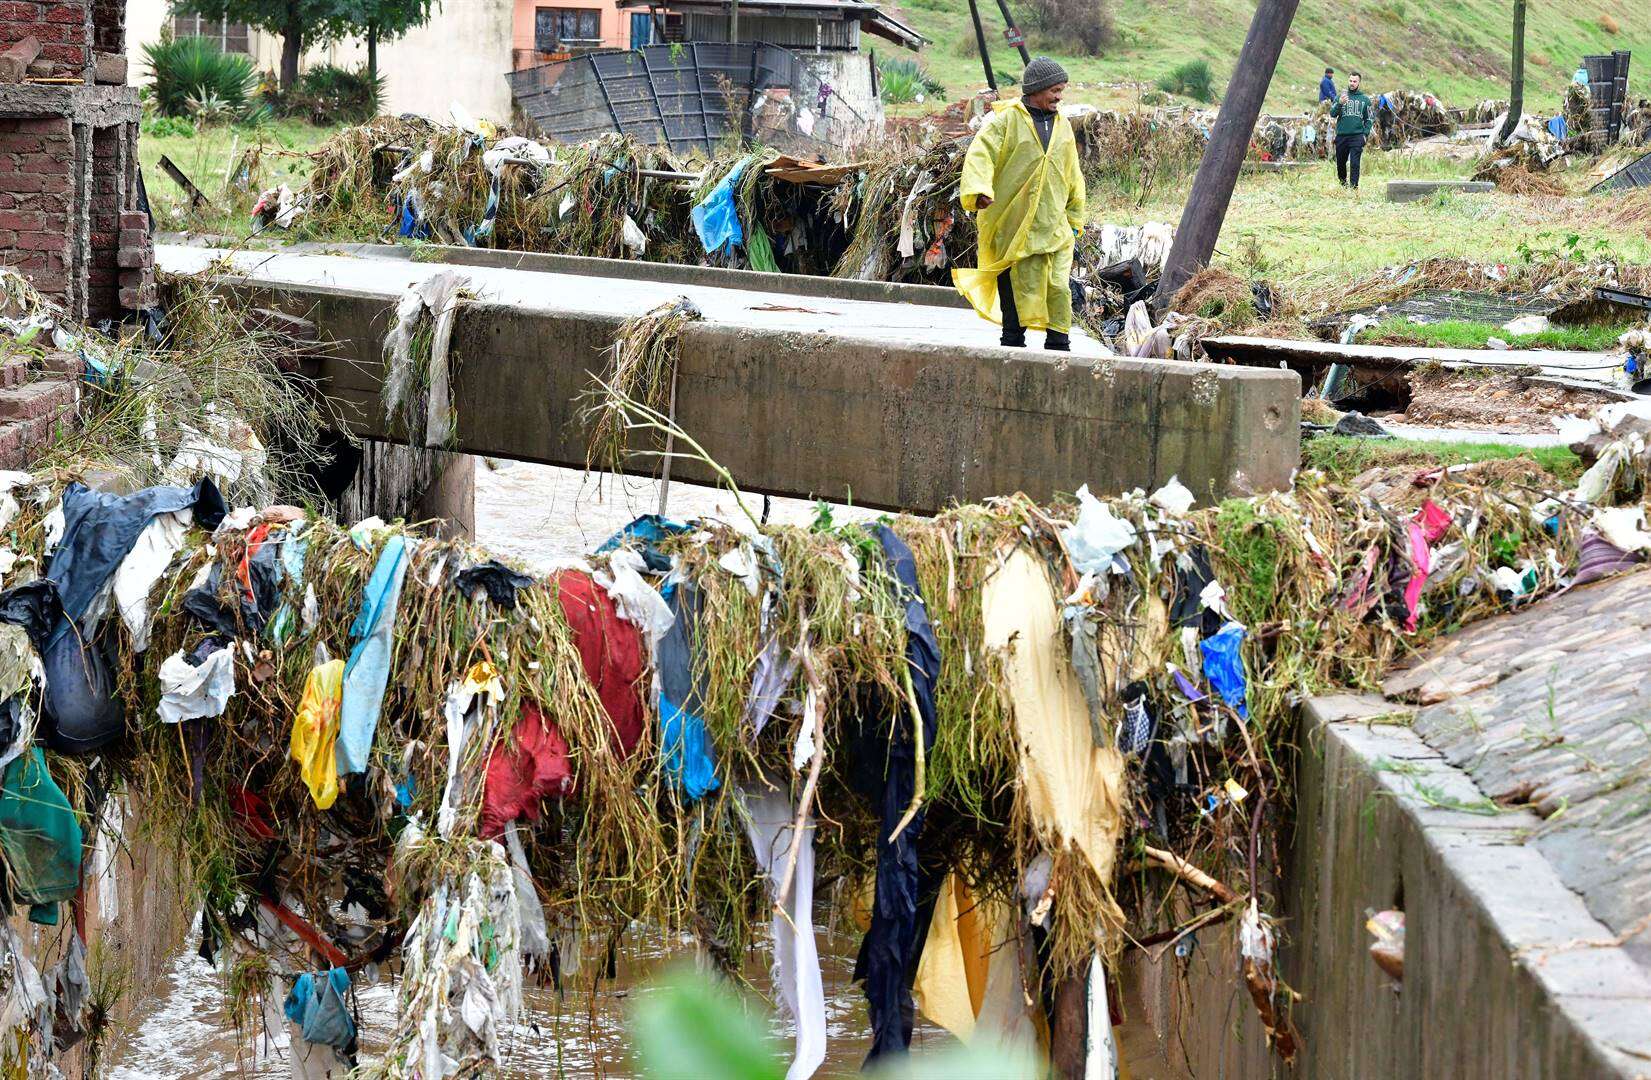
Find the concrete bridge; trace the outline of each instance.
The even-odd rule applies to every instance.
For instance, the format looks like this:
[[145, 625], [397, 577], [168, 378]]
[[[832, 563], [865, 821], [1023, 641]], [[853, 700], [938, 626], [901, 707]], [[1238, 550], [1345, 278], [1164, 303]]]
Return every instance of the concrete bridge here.
[[[450, 249], [481, 298], [462, 310], [454, 334], [457, 451], [583, 468], [588, 440], [576, 414], [623, 321], [683, 295], [704, 314], [681, 337], [677, 419], [748, 490], [918, 512], [1020, 490], [1041, 500], [1083, 485], [1113, 491], [1157, 485], [1176, 475], [1201, 498], [1286, 487], [1299, 458], [1299, 379], [1287, 371], [1115, 358], [1080, 334], [1071, 355], [1001, 348], [995, 327], [960, 307], [950, 290], [713, 269]], [[380, 399], [383, 340], [403, 290], [447, 267], [384, 246], [239, 252], [165, 244], [157, 247], [157, 266], [170, 273], [213, 272], [221, 284], [261, 304], [312, 319], [333, 345], [319, 376], [355, 435], [390, 439]], [[678, 461], [673, 473], [684, 481], [714, 480], [698, 463]]]

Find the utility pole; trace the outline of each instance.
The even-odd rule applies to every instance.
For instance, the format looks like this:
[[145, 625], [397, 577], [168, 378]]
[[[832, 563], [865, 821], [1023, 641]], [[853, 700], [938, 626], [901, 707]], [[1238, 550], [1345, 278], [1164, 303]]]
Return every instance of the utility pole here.
[[1006, 25], [1008, 40], [1018, 51], [1024, 65], [1030, 62], [1031, 57], [1025, 43], [1024, 35], [1017, 26], [1010, 10], [1007, 0], [996, 0]]
[[1260, 0], [1206, 147], [1153, 301], [1154, 310], [1161, 311], [1191, 275], [1208, 264], [1214, 248], [1273, 73], [1298, 5], [1298, 0]]
[[969, 0], [969, 7], [979, 51], [988, 87], [994, 92], [998, 89], [988, 50], [988, 44], [983, 28], [977, 0]]
[[738, 44], [738, 34], [739, 12], [740, 0], [731, 0], [730, 11], [729, 44]]
[[1510, 102], [1507, 116], [1497, 136], [1495, 145], [1501, 147], [1507, 143], [1521, 119], [1524, 87], [1524, 52], [1526, 0], [1513, 0], [1513, 38], [1512, 42]]

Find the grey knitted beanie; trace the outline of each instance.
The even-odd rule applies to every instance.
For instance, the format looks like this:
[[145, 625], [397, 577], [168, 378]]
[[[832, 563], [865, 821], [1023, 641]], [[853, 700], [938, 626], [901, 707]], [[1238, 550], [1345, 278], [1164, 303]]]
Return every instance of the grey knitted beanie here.
[[1022, 94], [1031, 94], [1069, 81], [1067, 73], [1060, 64], [1046, 56], [1036, 56], [1026, 65], [1021, 81]]

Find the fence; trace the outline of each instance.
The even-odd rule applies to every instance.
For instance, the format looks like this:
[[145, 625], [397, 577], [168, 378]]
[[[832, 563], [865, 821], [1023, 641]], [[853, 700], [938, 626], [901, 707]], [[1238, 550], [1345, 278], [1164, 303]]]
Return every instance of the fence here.
[[788, 152], [817, 155], [858, 144], [869, 135], [867, 120], [832, 91], [795, 52], [771, 44], [688, 42], [582, 56], [507, 74], [516, 105], [547, 137], [564, 142], [580, 142], [608, 132], [620, 132], [648, 145], [662, 145], [679, 154], [708, 153], [733, 133]]

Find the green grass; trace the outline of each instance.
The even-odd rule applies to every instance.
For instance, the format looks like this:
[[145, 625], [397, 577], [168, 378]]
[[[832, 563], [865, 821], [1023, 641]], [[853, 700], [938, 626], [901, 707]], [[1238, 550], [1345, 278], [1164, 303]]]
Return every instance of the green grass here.
[[[1572, 233], [1580, 237], [1579, 250], [1636, 263], [1651, 262], [1651, 233], [1590, 221], [1590, 210], [1603, 199], [1577, 198], [1558, 216], [1551, 200], [1495, 193], [1472, 195], [1446, 194], [1411, 203], [1387, 203], [1383, 197], [1384, 181], [1395, 178], [1465, 178], [1471, 166], [1437, 157], [1420, 157], [1400, 152], [1370, 151], [1364, 155], [1363, 187], [1354, 194], [1336, 183], [1333, 162], [1321, 162], [1279, 173], [1246, 173], [1241, 177], [1224, 222], [1213, 263], [1246, 277], [1261, 275], [1296, 296], [1382, 269], [1437, 255], [1491, 262], [1517, 262], [1521, 243], [1539, 251], [1559, 248]], [[1101, 197], [1091, 199], [1091, 221], [1135, 225], [1149, 221], [1179, 222], [1191, 180], [1179, 185], [1159, 185], [1145, 205]]]
[[[1323, 68], [1335, 67], [1340, 87], [1348, 70], [1360, 69], [1373, 92], [1400, 88], [1432, 91], [1448, 104], [1469, 104], [1488, 97], [1506, 97], [1511, 29], [1508, 3], [1496, 0], [1302, 0], [1270, 89], [1267, 106], [1279, 112], [1311, 108]], [[1188, 60], [1206, 59], [1214, 70], [1218, 94], [1225, 86], [1255, 9], [1254, 0], [1109, 0], [1119, 39], [1098, 57], [1074, 56], [1061, 40], [1033, 40], [1029, 47], [1060, 58], [1077, 83], [1151, 84], [1160, 76]], [[1648, 20], [1641, 0], [1551, 0], [1530, 6], [1527, 19], [1527, 108], [1557, 108], [1566, 82], [1584, 54], [1646, 46]], [[933, 42], [923, 50], [924, 62], [955, 98], [985, 85], [966, 5], [950, 0], [903, 0], [898, 13]], [[1001, 19], [990, 4], [982, 6], [991, 57], [996, 70], [1019, 75], [1023, 62], [1003, 39]], [[1074, 86], [1071, 100], [1094, 100], [1086, 88]], [[1024, 4], [1013, 5], [1021, 22], [1030, 22]], [[1611, 19], [1622, 28], [1616, 35], [1601, 27]]]
[[1374, 466], [1414, 466], [1421, 468], [1495, 460], [1527, 459], [1544, 469], [1560, 484], [1570, 485], [1582, 472], [1582, 461], [1566, 447], [1525, 448], [1496, 444], [1395, 439], [1364, 439], [1324, 435], [1305, 440], [1302, 445], [1302, 467], [1323, 470], [1333, 481], [1346, 482]]
[[[264, 122], [255, 126], [225, 125], [200, 128], [191, 135], [152, 132], [147, 124], [137, 143], [147, 192], [160, 229], [189, 227], [214, 231], [245, 230], [246, 222], [226, 205], [223, 186], [233, 158], [252, 146], [264, 146], [260, 187], [269, 188], [284, 182], [296, 190], [300, 189], [309, 164], [300, 154], [309, 151], [333, 134], [337, 128], [317, 127], [304, 121], [287, 119]], [[189, 215], [187, 195], [159, 168], [159, 160], [164, 154], [214, 202], [215, 213]]]
[[1510, 334], [1494, 323], [1451, 320], [1422, 324], [1395, 317], [1384, 320], [1359, 336], [1361, 342], [1375, 344], [1425, 345], [1458, 348], [1483, 348], [1490, 337], [1500, 338], [1514, 348], [1590, 351], [1605, 351], [1615, 346], [1617, 338], [1630, 327], [1625, 324], [1553, 327], [1546, 331], [1529, 334]]

